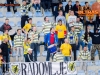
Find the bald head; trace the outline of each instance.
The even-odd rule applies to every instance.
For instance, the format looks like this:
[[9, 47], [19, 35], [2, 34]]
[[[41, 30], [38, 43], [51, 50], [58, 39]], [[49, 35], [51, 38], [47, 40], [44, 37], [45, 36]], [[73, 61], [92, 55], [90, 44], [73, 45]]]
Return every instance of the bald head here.
[[69, 40], [67, 38], [63, 41], [65, 41], [65, 43], [69, 43]]

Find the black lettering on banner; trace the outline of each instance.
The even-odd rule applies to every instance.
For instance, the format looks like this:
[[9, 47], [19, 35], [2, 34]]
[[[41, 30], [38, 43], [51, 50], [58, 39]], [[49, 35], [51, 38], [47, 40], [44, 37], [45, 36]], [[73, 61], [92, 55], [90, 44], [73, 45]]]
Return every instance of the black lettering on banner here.
[[44, 64], [44, 68], [46, 75], [52, 75], [52, 63], [50, 62], [47, 63], [47, 65], [45, 61]]
[[34, 74], [32, 75], [38, 75], [38, 63], [34, 62], [36, 63], [33, 63], [33, 72]]
[[44, 75], [44, 63], [40, 62], [39, 65], [39, 75]]
[[60, 62], [60, 74], [63, 75], [63, 62]]
[[[29, 63], [28, 68], [28, 75], [31, 71], [31, 75], [33, 75], [33, 73], [31, 63]], [[35, 74], [34, 73], [34, 75], [35, 75]]]
[[27, 75], [26, 72], [26, 67], [27, 67], [25, 63], [21, 63], [21, 69], [22, 67], [21, 71], [22, 69], [22, 75]]

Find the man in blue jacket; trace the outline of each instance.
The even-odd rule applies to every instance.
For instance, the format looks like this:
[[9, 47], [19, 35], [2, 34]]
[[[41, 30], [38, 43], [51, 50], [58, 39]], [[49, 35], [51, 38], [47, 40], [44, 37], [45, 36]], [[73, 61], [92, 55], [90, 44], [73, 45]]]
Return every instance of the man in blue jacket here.
[[[48, 48], [48, 50], [47, 49], [47, 54], [46, 61], [49, 61], [50, 59], [50, 53], [54, 53], [57, 46], [58, 41], [57, 34], [56, 36], [55, 31], [53, 27], [51, 28], [50, 29], [50, 33], [47, 34], [47, 40], [46, 38], [47, 46], [50, 47], [48, 46], [53, 45], [53, 47], [52, 48]], [[52, 51], [51, 52], [51, 50], [52, 50]]]

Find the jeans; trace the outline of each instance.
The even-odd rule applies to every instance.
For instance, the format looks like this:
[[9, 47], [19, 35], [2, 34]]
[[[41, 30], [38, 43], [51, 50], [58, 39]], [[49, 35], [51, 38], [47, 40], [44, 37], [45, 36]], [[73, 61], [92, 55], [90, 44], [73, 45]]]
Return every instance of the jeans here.
[[46, 41], [47, 37], [47, 34], [44, 35], [44, 41], [45, 43], [44, 48], [46, 52], [47, 50], [47, 39]]
[[[47, 53], [46, 61], [50, 61], [50, 50], [48, 48]], [[52, 56], [52, 60], [53, 60], [54, 54], [53, 52]]]
[[[87, 45], [88, 47], [89, 52], [90, 51], [92, 46], [91, 42], [90, 44], [89, 42]], [[85, 44], [82, 40], [82, 50], [84, 48]]]
[[2, 73], [2, 68], [0, 66], [0, 75], [4, 75]]
[[[39, 49], [39, 44], [37, 43], [31, 43], [31, 47], [33, 50], [32, 54], [34, 55], [34, 61], [37, 61], [37, 53], [39, 52], [40, 52]], [[38, 52], [37, 52], [37, 51], [38, 51]]]
[[81, 38], [82, 34], [83, 33], [79, 33], [78, 36], [78, 44], [76, 48], [76, 50], [80, 50], [80, 45], [82, 45], [82, 42], [80, 38]]
[[62, 46], [60, 45], [64, 43], [64, 38], [59, 38], [58, 41], [58, 47]]
[[71, 61], [71, 57], [67, 56], [64, 56], [64, 62], [69, 61]]
[[40, 10], [40, 4], [33, 4], [33, 6], [35, 9], [36, 10]]
[[8, 71], [9, 71], [9, 56], [7, 55], [5, 56], [3, 56], [4, 61], [7, 63], [3, 64], [3, 72]]
[[23, 47], [15, 47], [17, 48], [16, 53], [16, 62], [20, 61], [19, 60], [19, 53], [21, 57], [21, 62], [23, 59], [23, 55], [24, 51], [23, 53]]

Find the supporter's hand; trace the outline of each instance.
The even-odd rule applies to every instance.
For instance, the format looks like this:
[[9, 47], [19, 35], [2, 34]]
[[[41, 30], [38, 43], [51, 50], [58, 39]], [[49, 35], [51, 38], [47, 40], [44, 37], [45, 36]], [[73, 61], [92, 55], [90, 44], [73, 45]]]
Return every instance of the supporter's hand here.
[[91, 23], [94, 21], [90, 20], [90, 24]]
[[28, 33], [29, 32], [25, 32], [26, 36]]
[[57, 46], [57, 44], [54, 44], [54, 46]]
[[17, 50], [16, 46], [14, 49]]
[[2, 52], [1, 48], [0, 50], [0, 54]]

